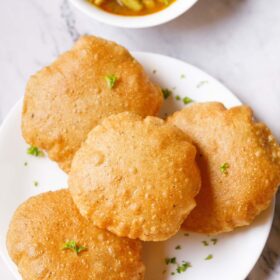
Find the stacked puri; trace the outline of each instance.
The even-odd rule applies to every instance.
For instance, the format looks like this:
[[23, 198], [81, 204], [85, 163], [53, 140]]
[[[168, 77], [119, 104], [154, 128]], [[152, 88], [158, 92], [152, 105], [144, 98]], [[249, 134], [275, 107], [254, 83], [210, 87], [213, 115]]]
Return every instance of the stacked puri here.
[[[145, 269], [141, 259], [141, 245], [140, 241], [124, 238], [120, 238], [106, 231], [97, 228], [89, 221], [82, 217], [73, 202], [68, 190], [58, 190], [60, 191], [44, 193], [31, 198], [21, 205], [15, 213], [8, 232], [7, 243], [9, 254], [18, 265], [21, 274], [23, 279], [55, 279], [59, 280], [96, 279], [110, 279], [115, 280], [140, 279], [144, 279], [144, 273]], [[84, 246], [84, 250], [78, 253], [63, 249], [63, 243], [71, 242], [78, 241], [77, 246]]]
[[98, 124], [100, 120], [110, 115], [126, 111], [134, 112], [144, 116], [157, 114], [162, 103], [162, 95], [160, 89], [150, 81], [143, 68], [129, 53], [126, 49], [112, 42], [91, 36], [82, 36], [71, 50], [61, 55], [54, 63], [38, 72], [31, 77], [27, 85], [23, 108], [22, 123], [22, 133], [27, 143], [41, 148], [47, 151], [50, 158], [57, 162], [64, 171], [69, 172], [73, 156], [80, 147], [90, 130]]
[[69, 187], [73, 198], [81, 213], [88, 218], [97, 226], [108, 230], [119, 236], [125, 236], [133, 239], [138, 238], [145, 241], [156, 241], [165, 240], [177, 233], [185, 218], [195, 206], [194, 197], [200, 189], [200, 175], [195, 161], [196, 149], [188, 140], [185, 134], [174, 126], [166, 124], [163, 120], [155, 117], [149, 117], [143, 118], [133, 113], [126, 112], [109, 117], [90, 132], [87, 139], [75, 156], [69, 176]]
[[[194, 197], [200, 189], [200, 175], [195, 161], [196, 149], [181, 130], [151, 115], [158, 113], [163, 100], [161, 89], [150, 81], [140, 64], [122, 47], [114, 43], [91, 36], [84, 36], [78, 40], [73, 49], [60, 56], [53, 64], [45, 68], [30, 78], [26, 90], [22, 118], [22, 130], [24, 138], [29, 144], [46, 150], [51, 159], [55, 160], [63, 170], [70, 173], [71, 191], [80, 211], [76, 207], [68, 190], [46, 193], [29, 199], [18, 208], [12, 220], [7, 237], [7, 245], [10, 256], [18, 266], [23, 279], [136, 279], [144, 279], [144, 266], [141, 260], [141, 243], [134, 239], [152, 240], [165, 240], [177, 232], [186, 217], [195, 206]], [[75, 154], [72, 170], [70, 167]]]
[[[159, 87], [151, 82], [138, 62], [121, 46], [92, 36], [84, 36], [76, 44], [73, 49], [59, 57], [52, 65], [42, 70], [30, 79], [26, 90], [22, 120], [23, 136], [29, 144], [46, 150], [51, 158], [56, 161], [62, 169], [69, 173], [69, 189], [39, 195], [28, 200], [19, 207], [12, 220], [7, 238], [7, 245], [10, 255], [18, 266], [23, 279], [144, 279], [144, 267], [141, 261], [141, 246], [137, 240], [150, 241], [165, 240], [176, 234], [182, 225], [189, 230], [208, 233], [222, 233], [251, 223], [254, 218], [270, 204], [280, 182], [280, 148], [268, 129], [262, 124], [253, 122], [251, 110], [242, 106], [227, 110], [220, 103], [209, 103], [192, 105], [168, 118], [167, 122], [152, 116], [158, 112], [162, 102], [162, 95]], [[76, 254], [68, 250], [62, 250], [63, 244], [70, 247]], [[108, 274], [107, 262], [111, 268]]]
[[254, 122], [251, 109], [245, 106], [236, 107], [228, 110], [220, 103], [215, 103], [195, 104], [175, 113], [168, 119], [168, 123], [174, 124], [191, 137], [198, 150], [197, 161], [201, 172], [202, 182], [201, 190], [196, 198], [197, 205], [185, 221], [183, 227], [188, 230], [210, 234], [216, 234], [231, 231], [237, 227], [248, 225], [253, 221], [255, 217], [269, 206], [280, 184], [280, 148], [270, 131], [264, 124]]

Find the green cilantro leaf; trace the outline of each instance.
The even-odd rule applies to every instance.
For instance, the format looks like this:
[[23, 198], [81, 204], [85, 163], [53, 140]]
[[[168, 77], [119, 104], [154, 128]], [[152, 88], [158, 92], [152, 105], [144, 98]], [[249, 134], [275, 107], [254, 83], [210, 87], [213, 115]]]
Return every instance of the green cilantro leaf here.
[[186, 271], [188, 268], [192, 267], [190, 263], [188, 262], [184, 262], [179, 266], [178, 266], [176, 270], [178, 272], [176, 273], [181, 273]]
[[114, 88], [115, 85], [117, 81], [117, 77], [114, 75], [108, 75], [104, 77], [106, 78], [105, 79], [107, 83], [107, 85], [110, 89]]
[[183, 103], [186, 105], [194, 101], [192, 99], [188, 97], [184, 97], [183, 99]]
[[205, 259], [205, 260], [209, 260], [213, 259], [213, 255], [211, 254], [209, 254]]
[[162, 89], [162, 91], [164, 99], [167, 99], [171, 94], [172, 96], [172, 91], [166, 88], [167, 89]]
[[225, 174], [226, 176], [228, 173], [229, 164], [226, 162], [224, 163], [220, 166], [220, 169], [221, 173]]
[[30, 146], [27, 150], [27, 154], [32, 155], [38, 157], [44, 157], [44, 152], [42, 151], [38, 148], [34, 146]]
[[166, 265], [171, 264], [176, 264], [176, 257], [171, 257], [173, 258], [165, 258], [165, 261]]
[[218, 241], [218, 239], [216, 238], [212, 238], [211, 240], [214, 246], [215, 245], [216, 245]]
[[202, 241], [202, 242], [204, 246], [208, 246], [210, 244], [206, 241]]
[[77, 241], [72, 240], [70, 241], [65, 242], [63, 247], [62, 249], [64, 250], [69, 249], [75, 252], [76, 252], [77, 256], [80, 252], [87, 250], [87, 248], [83, 246], [78, 246], [76, 242]]

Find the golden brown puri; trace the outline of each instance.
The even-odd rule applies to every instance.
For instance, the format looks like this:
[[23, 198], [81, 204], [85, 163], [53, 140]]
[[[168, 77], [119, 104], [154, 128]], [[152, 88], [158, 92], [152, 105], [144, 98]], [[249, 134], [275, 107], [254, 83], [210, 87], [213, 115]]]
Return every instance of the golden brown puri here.
[[258, 214], [269, 206], [280, 182], [280, 150], [279, 146], [269, 130], [264, 124], [254, 122], [251, 109], [245, 106], [236, 107], [228, 110], [220, 103], [199, 103], [188, 107], [170, 117], [167, 121], [180, 128], [191, 138], [198, 148], [198, 163], [201, 171], [202, 183], [201, 191], [197, 197], [197, 207], [193, 210], [184, 223], [184, 228], [192, 231], [212, 234], [216, 234], [230, 231], [237, 227], [249, 225]]
[[[93, 226], [93, 224], [82, 217], [73, 202], [68, 190], [61, 190], [59, 191], [46, 193], [30, 198], [19, 207], [16, 211], [11, 222], [7, 236], [7, 247], [10, 255], [14, 262], [18, 265], [19, 271], [24, 280], [41, 280], [45, 279], [58, 280], [98, 280], [102, 279], [117, 280], [124, 279], [122, 280], [132, 279], [137, 280], [144, 279], [144, 266], [141, 261], [141, 246], [140, 241], [130, 240], [126, 238], [120, 238], [104, 230], [99, 229]], [[76, 250], [62, 249], [66, 244], [69, 246], [72, 240], [77, 243], [72, 247]], [[82, 249], [78, 253], [78, 248]]]
[[176, 233], [186, 217], [195, 205], [194, 197], [198, 193], [200, 186], [200, 175], [195, 161], [196, 149], [188, 140], [184, 133], [174, 126], [165, 124], [163, 120], [155, 117], [148, 117], [144, 118], [136, 114], [127, 112], [111, 116], [105, 120], [91, 131], [86, 141], [74, 157], [69, 178], [69, 185], [72, 196], [82, 215], [87, 216], [97, 226], [108, 230], [119, 236], [125, 236], [133, 239], [138, 238], [145, 241], [158, 241], [167, 239]]
[[[129, 53], [126, 49], [112, 42], [92, 36], [82, 36], [71, 50], [61, 55], [54, 63], [38, 72], [31, 77], [27, 85], [24, 101], [22, 120], [22, 132], [25, 139], [28, 143], [46, 150], [50, 158], [57, 162], [64, 171], [69, 172], [73, 156], [92, 128], [103, 118], [113, 114], [125, 111], [135, 112], [143, 116], [154, 115], [158, 112], [162, 103], [162, 94], [159, 88], [151, 82], [141, 66]], [[117, 80], [112, 89], [107, 83], [106, 76], [116, 75]]]

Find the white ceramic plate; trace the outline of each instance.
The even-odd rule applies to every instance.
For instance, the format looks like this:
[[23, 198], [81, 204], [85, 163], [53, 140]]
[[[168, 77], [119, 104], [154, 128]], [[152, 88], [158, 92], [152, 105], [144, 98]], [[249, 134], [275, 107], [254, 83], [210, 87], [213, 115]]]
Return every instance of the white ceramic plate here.
[[[241, 280], [245, 278], [255, 264], [261, 253], [266, 241], [271, 227], [274, 207], [272, 206], [260, 216], [250, 227], [239, 229], [233, 232], [215, 237], [191, 233], [187, 237], [184, 232], [180, 232], [173, 238], [165, 242], [151, 243], [144, 243], [144, 260], [147, 268], [146, 279], [151, 280], [171, 279], [210, 280]], [[59, 169], [55, 163], [46, 158], [37, 158], [27, 155], [26, 150], [28, 146], [22, 138], [20, 127], [22, 102], [19, 102], [9, 114], [0, 131], [0, 168], [1, 176], [0, 199], [0, 247], [1, 255], [17, 279], [21, 279], [15, 266], [7, 255], [5, 244], [5, 237], [12, 214], [19, 204], [31, 196], [50, 190], [55, 190], [62, 187], [66, 187], [67, 176]], [[145, 53], [133, 53], [143, 65], [152, 78], [164, 88], [170, 88], [174, 93], [166, 100], [161, 112], [162, 116], [173, 112], [185, 106], [182, 101], [176, 100], [175, 96], [179, 95], [183, 99], [186, 95], [196, 101], [219, 101], [230, 107], [241, 104], [239, 100], [227, 89], [216, 80], [198, 69], [186, 63], [164, 56]], [[164, 259], [176, 257], [177, 262], [187, 261], [191, 263], [191, 267], [181, 274], [176, 273], [176, 265], [172, 264], [166, 265]], [[217, 238], [217, 244], [213, 244], [213, 238]], [[210, 254], [213, 258], [209, 260], [205, 260]], [[35, 181], [39, 183], [38, 187], [33, 186]], [[174, 249], [177, 245], [182, 247], [178, 250]], [[204, 245], [202, 241], [206, 241], [208, 246]], [[173, 271], [176, 275], [171, 275]]]

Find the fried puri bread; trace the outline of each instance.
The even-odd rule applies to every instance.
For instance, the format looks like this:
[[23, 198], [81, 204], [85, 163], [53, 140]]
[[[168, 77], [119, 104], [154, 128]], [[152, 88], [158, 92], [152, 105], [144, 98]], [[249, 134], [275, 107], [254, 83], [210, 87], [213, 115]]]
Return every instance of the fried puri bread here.
[[111, 280], [144, 279], [144, 266], [141, 261], [141, 246], [140, 241], [130, 240], [126, 238], [120, 238], [104, 230], [99, 229], [93, 226], [93, 224], [82, 217], [73, 202], [68, 190], [61, 190], [59, 191], [45, 193], [31, 198], [22, 204], [16, 211], [11, 221], [7, 237], [7, 246], [9, 254], [18, 267], [20, 273], [24, 280], [41, 280], [45, 279], [60, 280], [92, 280], [109, 279]]
[[170, 117], [167, 122], [174, 124], [185, 132], [193, 141], [198, 149], [197, 158], [201, 173], [202, 181], [201, 191], [197, 197], [197, 205], [185, 221], [182, 227], [192, 231], [211, 234], [216, 234], [230, 231], [237, 227], [249, 225], [257, 215], [269, 206], [277, 190], [280, 180], [280, 148], [270, 131], [264, 124], [255, 122], [250, 108], [245, 106], [236, 107], [228, 110], [220, 103], [199, 103], [188, 107]]
[[162, 94], [159, 88], [151, 82], [141, 66], [130, 54], [126, 49], [112, 42], [92, 36], [82, 36], [71, 50], [61, 55], [54, 63], [38, 72], [28, 80], [24, 101], [22, 117], [22, 132], [25, 139], [29, 144], [46, 150], [50, 158], [58, 163], [63, 170], [69, 172], [73, 156], [92, 128], [102, 119], [112, 114], [128, 111], [135, 112], [143, 116], [154, 115], [158, 112], [162, 102]]
[[200, 186], [200, 176], [198, 168], [195, 162], [196, 149], [188, 140], [185, 134], [174, 126], [166, 124], [161, 119], [154, 117], [142, 117], [133, 113], [126, 112], [111, 116], [105, 120], [90, 132], [88, 138], [74, 157], [69, 177], [69, 185], [72, 196], [82, 215], [92, 220], [94, 225], [110, 231], [119, 236], [125, 236], [133, 239], [138, 238], [145, 241], [158, 241], [167, 239], [176, 233], [184, 220], [195, 205], [194, 197], [198, 193]]

